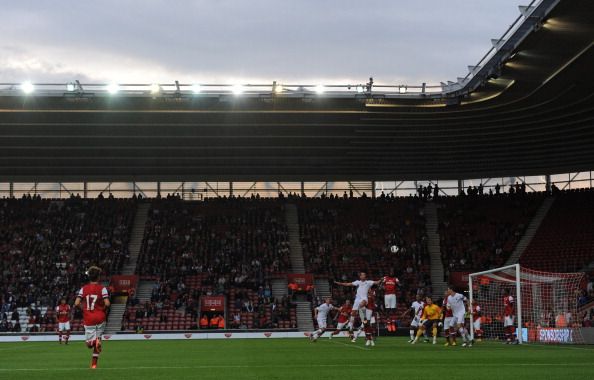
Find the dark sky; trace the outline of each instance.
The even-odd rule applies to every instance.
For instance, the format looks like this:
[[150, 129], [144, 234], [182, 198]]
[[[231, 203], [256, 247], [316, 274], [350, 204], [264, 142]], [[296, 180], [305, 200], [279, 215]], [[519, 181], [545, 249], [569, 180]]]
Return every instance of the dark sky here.
[[369, 76], [374, 76], [376, 83], [413, 84], [424, 82], [435, 84], [467, 74], [466, 66], [476, 63], [490, 47], [490, 38], [499, 38], [519, 14], [516, 1], [506, 0], [252, 0], [97, 0], [93, 1], [81, 0], [0, 0], [2, 19], [0, 26], [0, 82], [66, 82], [76, 79], [86, 82], [112, 82], [143, 83], [180, 81], [186, 83], [246, 83], [278, 81], [282, 83], [364, 83]]

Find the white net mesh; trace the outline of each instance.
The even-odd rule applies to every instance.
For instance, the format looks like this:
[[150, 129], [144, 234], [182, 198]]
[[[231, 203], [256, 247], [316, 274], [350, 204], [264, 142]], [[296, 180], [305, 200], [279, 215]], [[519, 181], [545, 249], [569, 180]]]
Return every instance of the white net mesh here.
[[[493, 339], [514, 342], [518, 340], [525, 342], [558, 343], [583, 343], [577, 311], [577, 296], [581, 283], [584, 279], [584, 273], [557, 273], [536, 271], [520, 267], [518, 280], [516, 265], [470, 275], [469, 278], [472, 290], [470, 294], [471, 302], [480, 307], [480, 313], [472, 315], [477, 322], [473, 323], [474, 337], [480, 339]], [[519, 294], [517, 290], [518, 283], [520, 287]]]

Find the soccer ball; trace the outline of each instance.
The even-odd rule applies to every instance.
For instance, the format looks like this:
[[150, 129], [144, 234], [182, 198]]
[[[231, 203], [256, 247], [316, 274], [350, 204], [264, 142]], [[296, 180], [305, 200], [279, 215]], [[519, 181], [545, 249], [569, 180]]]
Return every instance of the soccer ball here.
[[390, 251], [395, 254], [399, 252], [400, 248], [396, 245], [393, 245], [390, 247]]

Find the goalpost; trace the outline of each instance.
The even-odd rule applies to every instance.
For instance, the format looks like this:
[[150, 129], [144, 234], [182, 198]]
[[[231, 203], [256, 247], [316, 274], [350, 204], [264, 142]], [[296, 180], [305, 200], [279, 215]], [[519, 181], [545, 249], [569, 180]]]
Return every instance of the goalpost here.
[[506, 289], [514, 299], [513, 316], [513, 330], [519, 343], [533, 342], [548, 343], [583, 343], [580, 319], [577, 313], [577, 293], [584, 278], [584, 273], [557, 273], [532, 270], [516, 264], [470, 274], [468, 280], [470, 305], [469, 309], [473, 310], [472, 305], [479, 305], [481, 313], [480, 320], [475, 326], [481, 330], [475, 331], [474, 318], [471, 314], [470, 327], [471, 337], [474, 339], [478, 332], [480, 338], [501, 340], [505, 337], [504, 324], [505, 320], [504, 297]]

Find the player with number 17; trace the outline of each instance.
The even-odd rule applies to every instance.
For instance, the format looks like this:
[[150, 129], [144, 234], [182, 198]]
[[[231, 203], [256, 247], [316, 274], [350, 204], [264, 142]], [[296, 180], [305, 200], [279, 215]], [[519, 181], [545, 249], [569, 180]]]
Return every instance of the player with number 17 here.
[[84, 323], [86, 344], [89, 349], [93, 349], [91, 368], [93, 369], [97, 368], [97, 363], [102, 347], [101, 339], [105, 328], [106, 314], [106, 310], [110, 305], [108, 290], [99, 282], [101, 274], [101, 269], [95, 266], [91, 266], [87, 272], [90, 282], [82, 287], [79, 291], [74, 306], [83, 308], [83, 319]]

